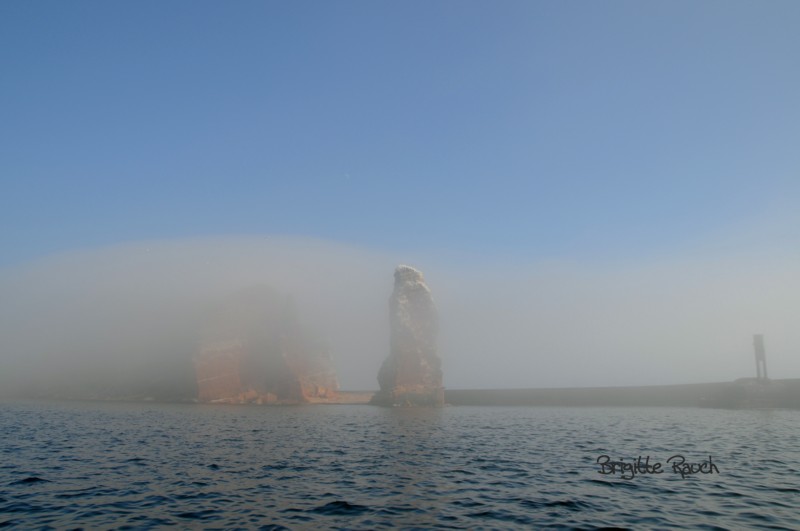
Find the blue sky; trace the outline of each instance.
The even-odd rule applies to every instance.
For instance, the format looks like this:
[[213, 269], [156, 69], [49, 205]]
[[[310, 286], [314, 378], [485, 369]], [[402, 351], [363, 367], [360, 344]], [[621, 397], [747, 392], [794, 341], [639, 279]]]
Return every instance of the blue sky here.
[[5, 1], [0, 10], [0, 267], [22, 264], [53, 253], [133, 241], [225, 235], [301, 235], [383, 250], [424, 250], [516, 260], [625, 258], [666, 252], [797, 207], [800, 192], [800, 2], [553, 2], [79, 2]]

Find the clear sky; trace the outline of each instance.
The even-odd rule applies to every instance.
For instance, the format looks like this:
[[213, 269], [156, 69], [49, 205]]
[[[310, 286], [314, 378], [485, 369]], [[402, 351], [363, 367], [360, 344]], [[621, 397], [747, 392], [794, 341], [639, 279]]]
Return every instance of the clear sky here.
[[18, 265], [60, 251], [149, 239], [172, 239], [198, 236], [279, 234], [315, 237], [382, 250], [422, 249], [524, 260], [623, 257], [662, 253], [776, 211], [792, 211], [800, 197], [800, 2], [791, 1], [425, 2], [211, 2], [195, 1], [89, 2], [3, 1], [0, 13], [0, 267]]

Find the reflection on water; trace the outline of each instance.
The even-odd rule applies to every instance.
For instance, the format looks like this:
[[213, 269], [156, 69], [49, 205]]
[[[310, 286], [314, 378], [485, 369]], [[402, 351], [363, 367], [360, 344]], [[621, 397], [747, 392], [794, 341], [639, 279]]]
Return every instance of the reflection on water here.
[[[614, 408], [499, 408], [387, 409], [364, 406], [259, 407], [91, 403], [8, 403], [0, 405], [0, 523], [25, 526], [86, 527], [179, 525], [248, 528], [260, 526], [378, 528], [391, 526], [465, 528], [585, 527], [604, 526], [691, 528], [706, 526], [794, 528], [798, 514], [800, 449], [796, 436], [800, 412]], [[603, 454], [628, 461], [641, 455], [663, 463], [677, 452], [696, 462], [712, 456], [721, 473], [683, 478], [678, 474], [640, 475], [631, 480], [598, 473], [597, 457]]]

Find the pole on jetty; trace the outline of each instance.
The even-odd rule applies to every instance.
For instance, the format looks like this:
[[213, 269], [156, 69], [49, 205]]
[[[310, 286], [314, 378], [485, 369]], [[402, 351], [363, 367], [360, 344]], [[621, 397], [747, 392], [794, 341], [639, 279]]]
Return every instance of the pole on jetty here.
[[753, 336], [754, 340], [755, 355], [757, 372], [757, 380], [768, 380], [765, 354], [764, 339], [763, 334], [756, 334]]

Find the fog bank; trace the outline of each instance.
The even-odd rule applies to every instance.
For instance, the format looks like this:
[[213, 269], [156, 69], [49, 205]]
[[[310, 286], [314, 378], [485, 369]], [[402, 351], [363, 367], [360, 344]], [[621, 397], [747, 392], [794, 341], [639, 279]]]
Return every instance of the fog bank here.
[[440, 354], [447, 388], [501, 388], [640, 385], [734, 380], [754, 373], [751, 334], [764, 333], [771, 378], [800, 377], [800, 328], [796, 325], [800, 286], [798, 253], [722, 253], [620, 264], [539, 262], [528, 264], [470, 263], [428, 254], [394, 254], [312, 239], [251, 237], [142, 242], [64, 254], [0, 272], [0, 392], [7, 394], [57, 382], [68, 387], [103, 380], [115, 387], [142, 381], [186, 387], [191, 381], [178, 382], [190, 367], [208, 309], [232, 292], [252, 286], [267, 286], [293, 297], [300, 319], [327, 340], [342, 389], [377, 389], [377, 371], [388, 352], [388, 302], [395, 264], [407, 262], [423, 271], [440, 311]]

